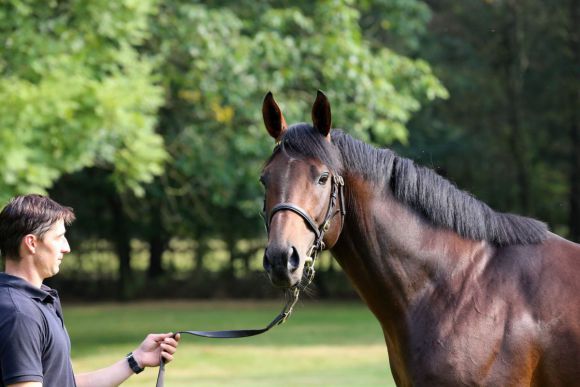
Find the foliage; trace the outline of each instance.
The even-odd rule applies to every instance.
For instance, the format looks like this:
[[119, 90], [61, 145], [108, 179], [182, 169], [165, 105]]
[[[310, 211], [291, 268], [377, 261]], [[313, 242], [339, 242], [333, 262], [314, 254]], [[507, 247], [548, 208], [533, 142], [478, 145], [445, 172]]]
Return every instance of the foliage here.
[[12, 0], [3, 2], [0, 8], [0, 41], [4, 42], [0, 62], [0, 98], [3, 102], [0, 106], [0, 199], [3, 203], [10, 196], [21, 193], [42, 192], [48, 188], [62, 175], [90, 166], [97, 166], [112, 170], [112, 176], [119, 190], [131, 190], [139, 194], [142, 184], [161, 172], [161, 164], [165, 157], [162, 138], [153, 132], [158, 107], [162, 101], [162, 89], [154, 84], [152, 61], [140, 55], [136, 48], [148, 35], [147, 18], [156, 9], [153, 1], [55, 1]]
[[450, 91], [450, 99], [444, 103], [436, 103], [418, 113], [410, 124], [412, 147], [400, 151], [438, 170], [497, 209], [532, 216], [548, 222], [555, 232], [566, 235], [566, 223], [575, 217], [567, 204], [572, 182], [570, 176], [575, 167], [570, 158], [578, 150], [571, 138], [571, 111], [578, 110], [577, 103], [569, 96], [577, 94], [579, 78], [571, 69], [577, 67], [571, 54], [568, 43], [574, 30], [570, 13], [572, 2], [565, 0], [547, 3], [535, 0], [517, 2], [472, 0], [458, 3], [451, 1], [434, 3], [432, 7], [433, 18], [427, 35], [422, 39], [421, 52]]
[[152, 38], [146, 48], [157, 54], [167, 98], [160, 117], [159, 132], [163, 134], [172, 159], [155, 188], [150, 187], [154, 195], [167, 198], [164, 208], [179, 212], [166, 211], [165, 218], [170, 227], [196, 233], [217, 230], [226, 236], [261, 232], [258, 210], [262, 196], [256, 181], [263, 162], [272, 149], [272, 140], [265, 134], [260, 115], [262, 97], [271, 89], [280, 100], [288, 122], [307, 120], [317, 88], [325, 90], [333, 104], [333, 118], [336, 125], [344, 128], [357, 137], [383, 145], [396, 141], [406, 142], [406, 121], [427, 101], [446, 96], [446, 92], [424, 61], [406, 58], [384, 47], [373, 47], [365, 38], [359, 22], [362, 14], [352, 1], [325, 1], [291, 6], [283, 1], [281, 5], [222, 2], [212, 7], [189, 2], [169, 0], [161, 3], [159, 16], [152, 19]]
[[262, 195], [256, 178], [273, 145], [264, 131], [260, 113], [262, 97], [271, 89], [278, 98], [289, 122], [307, 120], [316, 89], [324, 90], [332, 102], [334, 123], [359, 138], [380, 145], [407, 141], [407, 122], [425, 104], [448, 95], [425, 61], [400, 55], [371, 33], [380, 30], [380, 38], [389, 38], [393, 47], [416, 47], [430, 15], [425, 4], [414, 0], [363, 2], [348, 0], [312, 2], [289, 2], [219, 1], [208, 4], [183, 0], [59, 1], [9, 0], [0, 9], [0, 39], [6, 43], [0, 64], [0, 96], [5, 102], [0, 109], [0, 191], [3, 199], [18, 193], [44, 190], [59, 182], [51, 191], [57, 199], [79, 208], [78, 235], [108, 238], [121, 258], [122, 278], [130, 278], [130, 237], [148, 240], [159, 271], [161, 255], [174, 235], [198, 239], [198, 252], [203, 255], [205, 240], [216, 236], [227, 244], [232, 259], [239, 257], [247, 262], [256, 253], [256, 246], [240, 248], [236, 240], [264, 235], [259, 214]]

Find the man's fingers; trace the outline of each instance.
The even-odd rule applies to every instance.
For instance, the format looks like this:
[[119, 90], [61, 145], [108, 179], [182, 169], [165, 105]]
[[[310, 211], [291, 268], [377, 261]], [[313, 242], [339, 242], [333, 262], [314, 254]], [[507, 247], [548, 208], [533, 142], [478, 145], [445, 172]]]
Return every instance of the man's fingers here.
[[162, 356], [163, 358], [165, 363], [167, 363], [173, 360], [173, 355], [168, 353], [164, 351], [162, 352]]
[[178, 340], [175, 339], [171, 337], [169, 338], [165, 338], [162, 343], [167, 344], [171, 346], [176, 347], [178, 346]]
[[155, 334], [153, 333], [148, 335], [147, 338], [148, 338], [156, 342], [158, 342], [162, 341], [167, 338], [173, 336], [173, 333], [169, 332], [171, 333], [167, 333]]
[[175, 353], [177, 349], [175, 345], [173, 345], [166, 343], [162, 343], [160, 346], [162, 350], [162, 352], [166, 352], [171, 354]]

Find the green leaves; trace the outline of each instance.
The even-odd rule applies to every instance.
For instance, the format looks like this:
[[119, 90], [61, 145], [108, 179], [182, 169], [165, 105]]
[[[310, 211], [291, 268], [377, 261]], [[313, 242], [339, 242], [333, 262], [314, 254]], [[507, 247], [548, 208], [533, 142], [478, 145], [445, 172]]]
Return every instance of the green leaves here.
[[41, 6], [34, 1], [15, 1], [6, 2], [0, 11], [0, 41], [7, 42], [1, 58], [0, 99], [4, 102], [0, 108], [0, 200], [5, 201], [9, 197], [18, 193], [41, 192], [50, 187], [62, 174], [76, 171], [88, 166], [99, 165], [112, 170], [114, 179], [119, 189], [140, 192], [142, 184], [161, 172], [161, 166], [166, 157], [161, 137], [154, 133], [157, 109], [162, 101], [162, 90], [154, 83], [152, 62], [138, 53], [133, 45], [141, 43], [148, 33], [147, 19], [155, 3], [148, 1], [95, 1], [49, 2]]
[[[262, 3], [228, 2], [211, 7], [184, 1], [167, 0], [160, 3], [160, 14], [152, 20], [152, 38], [147, 46], [159, 62], [159, 71], [167, 96], [159, 126], [172, 160], [166, 165], [165, 178], [160, 180], [168, 201], [188, 203], [188, 208], [182, 208], [181, 216], [188, 213], [191, 202], [202, 203], [206, 212], [218, 213], [227, 209], [229, 218], [221, 220], [209, 217], [213, 227], [227, 229], [234, 221], [231, 217], [237, 213], [246, 217], [244, 231], [251, 231], [248, 224], [262, 224], [257, 215], [263, 193], [256, 181], [264, 161], [271, 152], [272, 144], [263, 127], [260, 111], [263, 97], [269, 89], [277, 95], [289, 123], [310, 120], [310, 110], [317, 89], [324, 89], [332, 103], [334, 124], [361, 139], [384, 145], [397, 141], [405, 142], [407, 137], [406, 123], [422, 104], [433, 99], [446, 97], [446, 92], [425, 62], [404, 57], [384, 47], [376, 47], [367, 39], [361, 25], [361, 10], [351, 1], [329, 1], [279, 7]], [[192, 214], [188, 219], [198, 225], [204, 221]], [[403, 10], [408, 4], [402, 3], [397, 6]]]
[[[219, 228], [210, 213], [226, 213], [241, 217], [242, 224], [261, 224], [257, 216], [262, 193], [255, 179], [272, 148], [271, 139], [265, 134], [260, 113], [262, 98], [269, 89], [278, 96], [288, 122], [310, 120], [310, 108], [318, 88], [325, 90], [332, 103], [334, 123], [357, 137], [380, 145], [406, 141], [408, 119], [426, 101], [447, 96], [446, 92], [424, 61], [406, 58], [370, 39], [372, 28], [403, 31], [401, 20], [413, 15], [406, 33], [413, 35], [427, 21], [416, 1], [357, 3], [353, 1], [328, 1], [297, 4], [281, 2], [281, 6], [246, 1], [216, 3], [212, 6], [178, 0], [58, 1], [10, 0], [0, 8], [0, 39], [5, 45], [0, 62], [0, 142], [0, 201], [18, 193], [47, 190], [61, 175], [92, 167], [108, 170], [117, 190], [140, 195], [148, 193], [167, 202], [163, 206], [179, 213], [179, 230], [184, 229], [182, 219], [190, 221], [190, 228]], [[368, 18], [386, 8], [396, 10], [396, 19]], [[236, 222], [227, 218], [225, 227]]]

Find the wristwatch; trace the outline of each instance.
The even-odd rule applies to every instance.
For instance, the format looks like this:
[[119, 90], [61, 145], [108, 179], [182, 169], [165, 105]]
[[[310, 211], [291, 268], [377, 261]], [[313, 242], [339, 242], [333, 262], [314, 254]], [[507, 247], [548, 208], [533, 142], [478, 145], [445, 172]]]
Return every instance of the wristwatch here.
[[145, 369], [140, 367], [134, 357], [132, 352], [130, 352], [130, 353], [126, 355], [126, 358], [130, 367], [135, 374], [138, 374], [140, 373]]

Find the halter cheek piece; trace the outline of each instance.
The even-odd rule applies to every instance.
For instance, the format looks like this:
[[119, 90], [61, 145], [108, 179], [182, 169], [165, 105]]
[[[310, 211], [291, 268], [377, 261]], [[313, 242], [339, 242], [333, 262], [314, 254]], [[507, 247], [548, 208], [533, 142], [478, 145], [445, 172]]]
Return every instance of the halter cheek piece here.
[[[319, 252], [325, 249], [326, 245], [323, 241], [325, 233], [329, 230], [332, 218], [339, 212], [341, 216], [341, 231], [344, 224], [345, 209], [344, 196], [344, 181], [341, 175], [332, 175], [332, 185], [329, 204], [325, 217], [320, 227], [305, 210], [294, 204], [290, 203], [281, 203], [276, 205], [272, 208], [268, 217], [264, 217], [266, 222], [266, 228], [269, 235], [270, 225], [273, 217], [277, 212], [284, 211], [291, 211], [299, 215], [309, 227], [311, 231], [316, 235], [313, 243], [307, 254], [307, 258], [305, 264], [305, 274], [307, 281], [306, 286], [312, 282], [315, 273], [314, 264]], [[337, 200], [340, 200], [340, 207], [335, 210], [337, 204]]]

